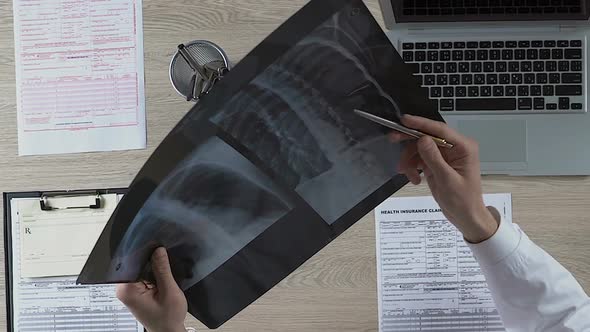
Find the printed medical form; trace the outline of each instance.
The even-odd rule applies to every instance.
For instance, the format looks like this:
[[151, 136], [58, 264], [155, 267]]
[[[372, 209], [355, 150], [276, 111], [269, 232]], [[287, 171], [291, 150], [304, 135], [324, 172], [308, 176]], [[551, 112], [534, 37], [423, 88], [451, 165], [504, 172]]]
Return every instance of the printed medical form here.
[[[482, 273], [470, 250], [465, 243], [461, 234], [444, 216], [439, 207], [432, 197], [390, 198], [375, 209], [376, 224], [379, 315], [379, 330], [383, 332], [404, 331], [505, 331]], [[512, 222], [511, 194], [485, 195], [484, 200], [487, 205], [496, 207], [506, 222]]]
[[142, 0], [13, 0], [18, 121], [19, 155], [25, 155], [103, 151], [145, 148], [146, 144], [142, 12]]
[[[33, 278], [63, 276], [77, 276], [81, 271], [88, 257], [105, 226], [110, 216], [117, 206], [117, 194], [109, 194], [101, 196], [101, 209], [64, 209], [56, 211], [42, 211], [37, 200], [27, 200], [19, 201], [20, 241], [20, 262], [21, 278]], [[81, 197], [68, 198], [68, 202], [77, 201], [71, 206], [82, 206], [89, 204]], [[54, 200], [59, 202], [59, 197]]]
[[13, 306], [12, 317], [14, 331], [25, 332], [50, 332], [73, 331], [83, 332], [98, 331], [129, 332], [143, 332], [143, 326], [137, 322], [133, 316], [115, 296], [115, 285], [76, 285], [76, 276], [33, 278], [23, 277], [21, 272], [20, 249], [20, 240], [22, 242], [20, 209], [28, 210], [31, 203], [39, 204], [39, 199], [16, 199], [11, 201], [12, 224], [13, 260], [11, 293]]

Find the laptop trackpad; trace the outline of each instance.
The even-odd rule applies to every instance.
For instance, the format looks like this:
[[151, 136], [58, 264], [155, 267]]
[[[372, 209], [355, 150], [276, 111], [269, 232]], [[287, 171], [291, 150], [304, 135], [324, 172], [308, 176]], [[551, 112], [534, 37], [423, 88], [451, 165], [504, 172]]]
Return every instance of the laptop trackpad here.
[[480, 148], [480, 159], [482, 163], [493, 163], [504, 162], [508, 163], [521, 162], [527, 162], [527, 156], [526, 150], [527, 142], [527, 127], [526, 120], [467, 120], [458, 122], [459, 131], [465, 135], [474, 138], [479, 142]]

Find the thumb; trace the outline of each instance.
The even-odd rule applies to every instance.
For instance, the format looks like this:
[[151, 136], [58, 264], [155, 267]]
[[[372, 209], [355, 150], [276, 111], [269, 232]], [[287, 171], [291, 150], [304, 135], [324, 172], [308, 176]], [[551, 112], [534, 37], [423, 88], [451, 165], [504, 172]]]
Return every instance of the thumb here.
[[116, 296], [121, 302], [127, 306], [134, 306], [137, 301], [141, 299], [141, 294], [145, 291], [145, 287], [143, 283], [128, 283], [126, 284], [120, 284], [116, 286]]
[[444, 177], [452, 173], [452, 169], [444, 159], [438, 147], [434, 141], [431, 137], [426, 136], [419, 139], [417, 145], [417, 149], [420, 156], [424, 163], [435, 178]]
[[152, 268], [157, 285], [156, 285], [159, 291], [166, 291], [166, 290], [178, 287], [176, 282], [173, 277], [166, 249], [163, 247], [159, 247], [153, 252], [151, 260]]

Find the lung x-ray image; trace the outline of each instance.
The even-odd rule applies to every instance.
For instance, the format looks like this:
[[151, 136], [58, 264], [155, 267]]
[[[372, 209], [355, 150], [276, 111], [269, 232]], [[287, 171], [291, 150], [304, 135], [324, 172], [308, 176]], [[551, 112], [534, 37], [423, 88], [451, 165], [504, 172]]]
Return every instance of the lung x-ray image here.
[[108, 223], [79, 277], [79, 283], [108, 283], [153, 280], [149, 260], [154, 248], [167, 247], [175, 279], [188, 298], [190, 313], [212, 329], [218, 327], [265, 293], [384, 200], [408, 183], [407, 178], [396, 172], [405, 144], [389, 140], [390, 130], [356, 115], [355, 108], [395, 121], [407, 113], [442, 121], [435, 102], [429, 100], [427, 90], [421, 87], [361, 0], [312, 0], [251, 52], [192, 109], [165, 139], [140, 171]]

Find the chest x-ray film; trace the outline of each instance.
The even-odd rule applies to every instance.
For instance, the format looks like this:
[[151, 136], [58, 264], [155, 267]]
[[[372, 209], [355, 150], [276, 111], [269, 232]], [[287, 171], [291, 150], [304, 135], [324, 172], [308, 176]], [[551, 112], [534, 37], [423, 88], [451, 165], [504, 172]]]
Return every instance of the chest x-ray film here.
[[80, 284], [128, 282], [151, 278], [149, 259], [155, 247], [163, 246], [168, 249], [175, 278], [187, 296], [190, 313], [211, 328], [218, 327], [262, 295], [379, 204], [407, 183], [407, 177], [395, 173], [405, 144], [390, 141], [388, 129], [358, 116], [352, 110], [359, 109], [397, 121], [404, 112], [442, 121], [435, 102], [429, 101], [427, 90], [421, 87], [361, 0], [312, 0], [250, 53], [194, 107], [163, 141], [139, 173], [104, 230], [79, 278]]

